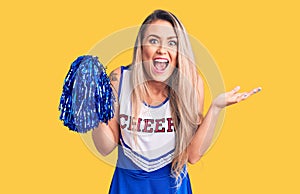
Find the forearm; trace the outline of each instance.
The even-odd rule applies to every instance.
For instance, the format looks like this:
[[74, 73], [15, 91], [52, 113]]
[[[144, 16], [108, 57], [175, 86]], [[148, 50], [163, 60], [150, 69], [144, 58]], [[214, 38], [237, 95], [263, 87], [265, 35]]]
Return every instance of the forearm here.
[[[118, 120], [119, 116], [118, 117], [119, 108], [118, 99], [115, 100], [114, 107], [115, 113], [114, 118], [113, 118], [109, 121], [107, 126], [105, 123], [99, 123], [98, 127], [93, 130], [92, 135], [95, 147], [96, 147], [100, 154], [105, 155], [103, 156], [107, 155], [112, 152], [117, 145], [118, 145], [119, 137], [119, 124]], [[113, 90], [115, 98], [116, 97], [118, 97], [119, 83], [121, 73], [121, 69], [120, 67], [111, 72], [110, 76], [111, 86]]]
[[104, 124], [106, 123], [100, 123], [97, 128], [94, 129], [92, 133], [92, 137], [96, 148], [99, 152], [101, 155], [105, 156], [112, 152], [117, 145], [118, 141], [118, 130], [113, 130], [113, 128], [109, 125]]
[[214, 136], [216, 124], [218, 120], [219, 115], [221, 111], [221, 109], [216, 107], [212, 104], [209, 109], [201, 124], [194, 135], [192, 140], [188, 148], [189, 160], [190, 163], [196, 163], [202, 156], [207, 150], [211, 144], [213, 136]]

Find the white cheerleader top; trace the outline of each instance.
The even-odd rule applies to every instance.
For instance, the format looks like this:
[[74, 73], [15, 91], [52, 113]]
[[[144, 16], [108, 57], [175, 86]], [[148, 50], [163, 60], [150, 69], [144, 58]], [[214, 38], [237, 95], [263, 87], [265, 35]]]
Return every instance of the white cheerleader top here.
[[151, 172], [161, 168], [171, 163], [174, 157], [175, 143], [175, 130], [171, 115], [171, 112], [169, 102], [169, 98], [166, 98], [160, 105], [154, 106], [148, 105], [144, 102], [140, 102], [141, 110], [138, 119], [136, 119], [137, 132], [133, 132], [131, 128], [131, 122], [132, 118], [131, 109], [131, 96], [133, 89], [131, 80], [132, 72], [128, 67], [121, 67], [121, 74], [118, 94], [120, 107], [119, 112], [120, 136], [120, 141], [124, 154], [136, 165], [144, 171]]

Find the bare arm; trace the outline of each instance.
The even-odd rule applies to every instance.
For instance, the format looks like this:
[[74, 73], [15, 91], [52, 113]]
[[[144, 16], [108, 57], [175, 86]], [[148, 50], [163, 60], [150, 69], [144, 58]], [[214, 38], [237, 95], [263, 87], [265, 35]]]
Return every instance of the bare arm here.
[[188, 154], [189, 156], [188, 161], [193, 164], [200, 160], [200, 159], [205, 152], [209, 147], [213, 136], [215, 131], [215, 126], [217, 122], [219, 114], [221, 110], [221, 109], [217, 108], [212, 104], [210, 107], [201, 124], [198, 128], [189, 146], [188, 147]]
[[200, 159], [209, 147], [211, 143], [215, 130], [215, 126], [217, 122], [219, 114], [224, 107], [234, 104], [246, 99], [250, 96], [260, 91], [262, 89], [260, 88], [256, 88], [250, 91], [251, 92], [236, 93], [239, 91], [240, 87], [236, 87], [236, 88], [229, 92], [220, 95], [215, 99], [214, 100], [209, 109], [203, 121], [197, 130], [188, 148], [189, 159], [188, 157], [189, 162], [193, 164], [200, 160]]
[[107, 126], [106, 123], [99, 123], [98, 127], [93, 130], [92, 132], [92, 136], [94, 143], [95, 146], [99, 152], [101, 154], [105, 156], [112, 152], [117, 145], [118, 145], [119, 137], [119, 131], [118, 114], [119, 110], [118, 101], [118, 93], [120, 77], [120, 72], [121, 74], [120, 68], [117, 68], [117, 69], [111, 72], [110, 77], [111, 84], [116, 100], [114, 108], [115, 108], [115, 114], [113, 118], [108, 122]]

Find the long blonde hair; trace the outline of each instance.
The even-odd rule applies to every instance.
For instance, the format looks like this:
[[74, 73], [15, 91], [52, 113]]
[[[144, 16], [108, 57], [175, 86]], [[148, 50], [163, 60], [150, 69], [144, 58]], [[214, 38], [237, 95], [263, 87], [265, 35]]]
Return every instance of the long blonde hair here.
[[[132, 82], [134, 89], [131, 97], [133, 102], [139, 102], [143, 100], [142, 97], [148, 95], [147, 79], [144, 72], [142, 62], [142, 43], [147, 26], [158, 19], [167, 21], [171, 23], [177, 36], [178, 41], [177, 58], [177, 66], [168, 82], [169, 100], [172, 113], [172, 117], [175, 129], [176, 138], [175, 143], [175, 156], [172, 163], [172, 173], [181, 183], [181, 177], [180, 175], [184, 166], [188, 161], [187, 148], [195, 132], [202, 120], [202, 110], [200, 110], [199, 99], [200, 94], [198, 88], [201, 79], [198, 75], [192, 50], [188, 36], [184, 27], [180, 21], [171, 13], [163, 10], [156, 10], [145, 19], [140, 28], [136, 41], [133, 55], [132, 68], [133, 77]], [[138, 103], [133, 103], [132, 116], [136, 118], [138, 117], [139, 109]]]

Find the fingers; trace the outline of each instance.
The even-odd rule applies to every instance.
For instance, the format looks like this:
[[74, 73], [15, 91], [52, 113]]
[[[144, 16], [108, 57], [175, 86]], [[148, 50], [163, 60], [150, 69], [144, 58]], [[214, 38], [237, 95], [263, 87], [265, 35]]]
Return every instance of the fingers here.
[[263, 89], [260, 87], [258, 87], [254, 89], [249, 92], [248, 91], [248, 96], [250, 96], [261, 91]]
[[233, 94], [234, 94], [240, 90], [240, 86], [236, 86], [231, 92]]
[[250, 96], [248, 92], [245, 92], [242, 96], [242, 100], [244, 100]]
[[260, 92], [262, 89], [263, 88], [259, 87], [253, 90], [254, 92], [255, 93]]
[[242, 100], [244, 100], [252, 95], [261, 91], [263, 89], [260, 87], [258, 87], [254, 89], [249, 92], [247, 92], [243, 93], [242, 98]]

